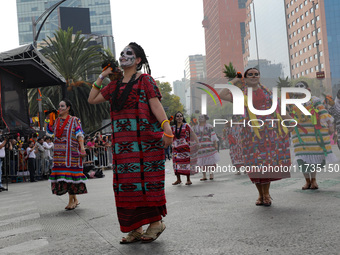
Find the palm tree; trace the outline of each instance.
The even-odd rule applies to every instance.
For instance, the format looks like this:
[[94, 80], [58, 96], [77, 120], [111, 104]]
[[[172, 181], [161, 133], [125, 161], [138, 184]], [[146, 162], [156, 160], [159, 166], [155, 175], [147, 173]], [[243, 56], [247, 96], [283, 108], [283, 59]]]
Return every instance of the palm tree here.
[[[85, 132], [89, 132], [100, 127], [103, 119], [109, 119], [109, 106], [107, 102], [99, 105], [92, 105], [88, 104], [87, 100], [91, 87], [92, 82], [88, 82], [89, 75], [100, 72], [99, 66], [103, 60], [101, 50], [101, 46], [97, 45], [93, 46], [89, 46], [89, 39], [82, 38], [79, 32], [73, 36], [73, 29], [71, 27], [66, 31], [59, 29], [55, 34], [55, 39], [48, 38], [48, 40], [44, 40], [47, 45], [42, 51], [44, 55], [64, 77], [66, 81], [66, 87], [64, 85], [60, 94], [60, 86], [56, 86], [46, 87], [41, 89], [43, 110], [52, 110], [54, 106], [58, 104], [62, 98], [66, 97], [70, 99], [73, 104], [74, 111], [76, 116], [80, 117], [83, 124], [83, 128]], [[29, 106], [30, 115], [34, 115], [38, 111], [37, 98], [37, 89], [28, 90]]]
[[233, 65], [232, 62], [229, 62], [229, 65], [224, 64], [225, 70], [224, 68], [223, 72], [225, 75], [225, 77], [229, 79], [230, 80], [231, 80], [236, 77], [237, 73], [236, 70]]
[[[87, 80], [90, 74], [98, 72], [98, 66], [100, 66], [101, 60], [101, 45], [93, 45], [89, 46], [90, 38], [86, 39], [82, 37], [79, 30], [73, 37], [73, 29], [72, 27], [65, 31], [61, 29], [54, 33], [55, 39], [51, 39], [48, 35], [48, 40], [43, 39], [47, 46], [42, 47], [43, 54], [55, 67], [66, 80], [66, 87], [72, 86], [76, 82], [82, 80]], [[63, 94], [63, 96], [66, 96], [65, 90]]]
[[289, 80], [288, 76], [284, 79], [282, 79], [279, 77], [278, 76], [277, 87], [280, 89], [284, 87], [291, 87], [292, 84], [291, 83]]

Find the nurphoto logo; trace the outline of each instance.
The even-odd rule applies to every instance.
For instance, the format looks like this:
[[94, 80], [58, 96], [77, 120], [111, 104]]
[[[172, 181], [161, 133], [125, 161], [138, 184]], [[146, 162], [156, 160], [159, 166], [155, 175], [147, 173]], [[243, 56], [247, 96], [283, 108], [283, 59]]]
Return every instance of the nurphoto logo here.
[[[281, 115], [287, 115], [287, 105], [294, 105], [305, 115], [311, 116], [311, 113], [302, 105], [311, 99], [311, 95], [310, 91], [304, 88], [298, 88], [286, 87], [281, 89]], [[214, 88], [225, 88], [229, 89], [233, 97], [233, 115], [245, 115], [245, 100], [244, 95], [241, 89], [234, 85], [228, 84], [216, 84]], [[272, 97], [272, 105], [270, 109], [264, 110], [258, 110], [254, 108], [253, 103], [252, 92], [252, 88], [249, 86], [248, 91], [247, 104], [251, 113], [261, 116], [269, 115], [277, 111], [278, 99], [278, 88], [273, 88]], [[201, 97], [202, 111], [202, 115], [207, 114], [207, 99], [206, 94], [202, 94]], [[304, 94], [307, 96], [303, 98], [287, 98], [286, 95], [288, 93], [299, 93]], [[291, 122], [292, 126], [293, 127], [297, 125], [297, 121], [293, 119], [281, 120], [281, 124], [286, 127], [291, 127], [285, 125], [285, 122]], [[224, 119], [214, 119], [214, 128], [216, 124], [225, 124], [229, 122], [228, 120]], [[263, 123], [258, 127], [263, 126], [264, 122], [261, 120], [249, 120], [248, 126], [252, 127], [251, 122], [253, 121], [257, 123], [259, 122]], [[275, 121], [280, 121], [279, 119], [267, 119], [264, 121], [271, 121], [273, 126]], [[219, 100], [222, 101], [213, 87], [209, 86], [210, 89], [217, 95]], [[233, 123], [236, 124], [243, 124], [245, 127], [245, 119], [243, 123]], [[211, 97], [212, 97], [212, 93], [208, 93]], [[203, 83], [199, 83], [204, 85], [208, 86]], [[214, 101], [216, 105], [216, 101], [214, 100]], [[232, 123], [232, 119], [230, 122]]]

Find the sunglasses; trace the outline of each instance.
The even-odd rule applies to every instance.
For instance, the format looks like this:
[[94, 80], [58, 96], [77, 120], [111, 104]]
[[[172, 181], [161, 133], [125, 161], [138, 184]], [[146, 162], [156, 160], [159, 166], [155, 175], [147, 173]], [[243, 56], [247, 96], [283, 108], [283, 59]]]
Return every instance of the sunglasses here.
[[247, 73], [247, 77], [250, 77], [255, 76], [255, 77], [259, 76], [259, 73]]

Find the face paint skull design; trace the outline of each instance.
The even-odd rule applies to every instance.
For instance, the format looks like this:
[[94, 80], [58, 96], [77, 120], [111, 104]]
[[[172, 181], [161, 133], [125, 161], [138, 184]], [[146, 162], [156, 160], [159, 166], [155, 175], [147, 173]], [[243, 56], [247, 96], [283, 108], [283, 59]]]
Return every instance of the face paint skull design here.
[[298, 82], [295, 86], [297, 88], [303, 88], [307, 89], [307, 88], [306, 84], [302, 82]]
[[200, 115], [199, 118], [199, 122], [205, 122], [206, 120], [204, 115]]
[[136, 57], [132, 49], [128, 46], [121, 52], [121, 54], [119, 59], [120, 63], [120, 66], [123, 67], [128, 67], [132, 66], [135, 62], [136, 61]]

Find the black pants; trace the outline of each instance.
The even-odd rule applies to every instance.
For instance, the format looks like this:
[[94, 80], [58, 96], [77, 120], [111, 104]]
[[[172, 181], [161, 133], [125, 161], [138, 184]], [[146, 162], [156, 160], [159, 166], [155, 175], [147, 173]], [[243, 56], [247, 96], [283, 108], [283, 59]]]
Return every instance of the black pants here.
[[35, 179], [35, 158], [28, 158], [28, 169], [30, 173], [30, 180], [32, 183]]

